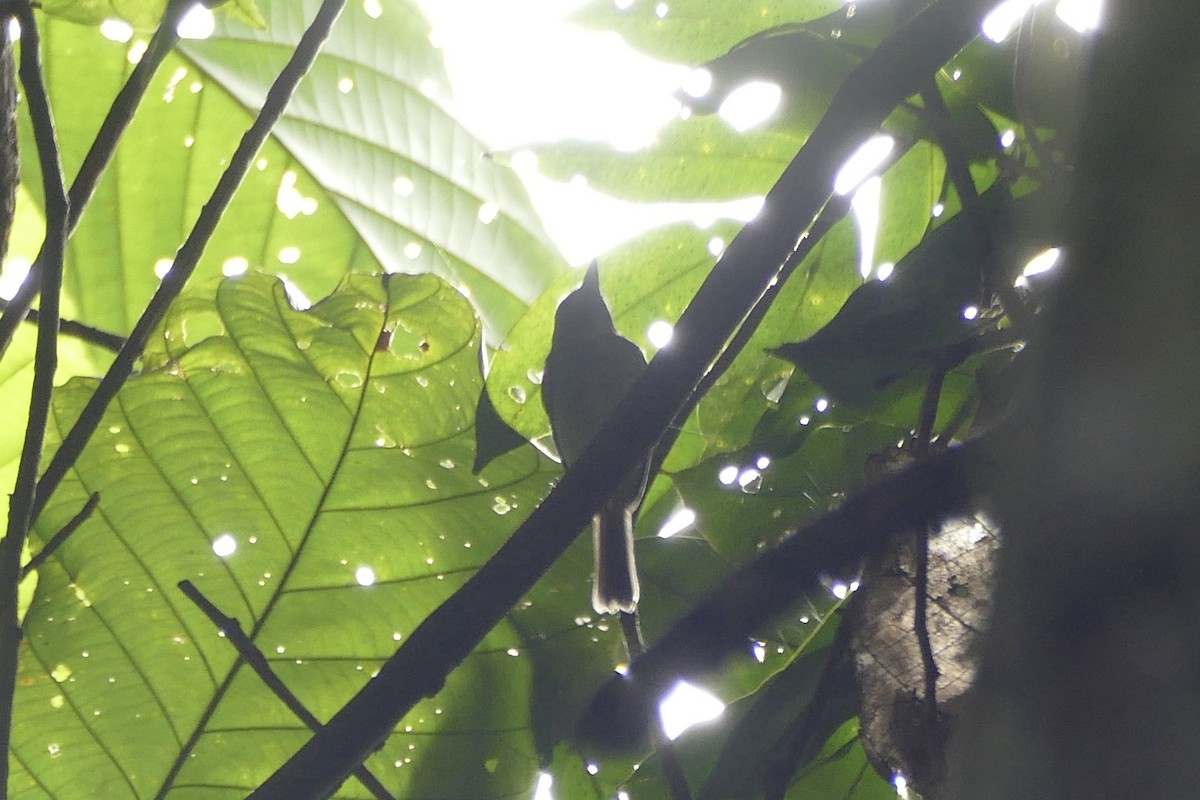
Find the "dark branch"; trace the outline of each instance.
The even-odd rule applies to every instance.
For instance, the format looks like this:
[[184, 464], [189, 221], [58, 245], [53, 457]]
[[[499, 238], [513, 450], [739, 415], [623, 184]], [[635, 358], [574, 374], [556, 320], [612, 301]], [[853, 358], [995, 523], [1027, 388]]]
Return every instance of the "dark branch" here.
[[[961, 0], [937, 3], [885, 41], [849, 75], [824, 118], [766, 198], [761, 212], [731, 243], [676, 326], [672, 347], [659, 352], [585, 453], [521, 527], [466, 584], [419, 625], [375, 677], [316, 735], [250, 797], [320, 798], [330, 795], [420, 699], [438, 692], [450, 670], [459, 664], [566, 548], [624, 476], [628, 465], [645, 459], [741, 321], [748, 314], [794, 249], [799, 236], [829, 200], [835, 173], [861, 142], [877, 132], [887, 115], [976, 34], [980, 20], [991, 7], [990, 0]], [[923, 490], [897, 503], [918, 505], [930, 496]]]
[[[100, 178], [115, 152], [118, 142], [131, 120], [157, 68], [178, 41], [176, 25], [192, 4], [186, 0], [171, 0], [145, 52], [114, 101], [70, 188], [66, 235], [69, 239]], [[39, 290], [39, 276], [46, 258], [44, 251], [38, 254], [26, 277], [0, 317], [0, 359], [7, 350], [21, 322], [30, 310]]]
[[[9, 753], [19, 647], [23, 634], [17, 614], [22, 552], [35, 515], [37, 476], [45, 437], [57, 363], [58, 326], [63, 262], [68, 224], [69, 205], [60, 162], [53, 118], [42, 74], [39, 34], [31, 6], [22, 2], [14, 8], [23, 30], [19, 73], [32, 124], [43, 185], [46, 222], [41, 279], [42, 304], [35, 353], [34, 375], [24, 441], [10, 503], [7, 533], [0, 547], [0, 755]], [[0, 758], [0, 787], [8, 786], [9, 758]]]
[[641, 742], [647, 714], [652, 710], [641, 698], [661, 696], [678, 679], [701, 680], [719, 667], [727, 655], [741, 647], [748, 636], [807, 593], [818, 589], [822, 575], [853, 573], [897, 537], [921, 529], [952, 514], [975, 510], [979, 502], [977, 472], [988, 464], [984, 442], [976, 441], [927, 458], [870, 486], [840, 506], [744, 566], [668, 630], [643, 657], [633, 662], [627, 676], [614, 678], [599, 691], [585, 716], [583, 734], [598, 744], [624, 747]]
[[[320, 722], [282, 681], [272, 668], [263, 653], [245, 634], [238, 620], [224, 614], [187, 579], [178, 583], [178, 588], [198, 607], [235, 649], [241, 658], [255, 673], [277, 698], [314, 733], [322, 727]], [[393, 796], [365, 766], [359, 765], [353, 773], [377, 800], [394, 800]]]
[[[126, 341], [123, 337], [108, 332], [76, 321], [60, 319], [59, 329], [62, 334], [71, 336], [117, 353]], [[40, 316], [37, 309], [31, 309], [26, 313], [25, 322], [38, 323]], [[0, 300], [0, 310], [5, 310], [10, 306], [10, 301]]]
[[108, 406], [132, 372], [136, 361], [141, 355], [151, 333], [192, 274], [217, 225], [253, 162], [259, 150], [282, 115], [296, 87], [310, 68], [346, 0], [325, 0], [289, 61], [269, 90], [259, 114], [238, 145], [210, 198], [203, 207], [194, 226], [177, 253], [173, 263], [112, 364], [52, 459], [38, 484], [34, 515], [40, 512], [99, 424]]
[[[947, 171], [962, 205], [962, 209], [967, 218], [982, 263], [988, 291], [995, 294], [1007, 315], [1020, 326], [1027, 327], [1032, 316], [1013, 287], [1011, 278], [998, 259], [993, 235], [969, 169], [969, 163], [958, 142], [953, 136], [939, 134], [937, 125], [933, 126], [937, 142], [946, 158]], [[933, 118], [943, 120], [950, 118], [944, 101], [935, 83], [931, 81], [920, 94]]]
[[22, 580], [42, 565], [94, 512], [100, 499], [99, 493], [93, 492], [79, 512], [43, 546], [43, 548], [24, 565], [21, 571]]

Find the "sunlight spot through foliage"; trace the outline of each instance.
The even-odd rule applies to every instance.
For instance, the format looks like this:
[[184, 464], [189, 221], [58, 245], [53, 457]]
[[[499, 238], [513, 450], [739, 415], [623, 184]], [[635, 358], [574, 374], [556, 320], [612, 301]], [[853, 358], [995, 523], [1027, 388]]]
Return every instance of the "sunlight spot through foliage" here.
[[215, 18], [213, 12], [207, 7], [201, 3], [196, 3], [184, 15], [178, 24], [176, 29], [179, 36], [184, 39], [201, 40], [211, 37], [215, 30]]
[[686, 529], [694, 523], [696, 519], [696, 515], [694, 511], [687, 507], [681, 507], [674, 512], [663, 524], [656, 535], [660, 538], [671, 538]]
[[891, 136], [881, 135], [870, 138], [861, 145], [837, 172], [834, 181], [834, 191], [841, 196], [850, 194], [872, 175], [888, 157], [894, 148], [895, 141]]
[[236, 538], [230, 534], [226, 533], [217, 537], [212, 543], [212, 551], [219, 557], [224, 558], [229, 556], [236, 552], [238, 546]]
[[777, 83], [764, 81], [750, 81], [736, 88], [728, 94], [718, 109], [719, 116], [738, 132], [745, 132], [769, 120], [778, 108], [782, 99], [782, 89]]
[[659, 705], [659, 712], [665, 734], [672, 740], [676, 739], [690, 727], [716, 719], [723, 713], [725, 706], [717, 697], [685, 681], [679, 681], [663, 699]]

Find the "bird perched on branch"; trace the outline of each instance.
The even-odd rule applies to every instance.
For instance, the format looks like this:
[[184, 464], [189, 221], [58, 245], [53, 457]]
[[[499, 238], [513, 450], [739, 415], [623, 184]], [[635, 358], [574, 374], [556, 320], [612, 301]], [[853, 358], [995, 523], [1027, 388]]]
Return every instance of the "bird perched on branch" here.
[[[568, 468], [579, 458], [647, 364], [639, 347], [618, 334], [599, 287], [598, 264], [593, 260], [580, 288], [565, 297], [557, 307], [551, 349], [546, 361], [541, 389], [542, 400], [550, 422], [554, 441], [564, 466]], [[593, 517], [595, 570], [592, 603], [597, 613], [633, 612], [640, 594], [633, 553], [633, 520], [645, 489], [648, 463], [636, 465]]]

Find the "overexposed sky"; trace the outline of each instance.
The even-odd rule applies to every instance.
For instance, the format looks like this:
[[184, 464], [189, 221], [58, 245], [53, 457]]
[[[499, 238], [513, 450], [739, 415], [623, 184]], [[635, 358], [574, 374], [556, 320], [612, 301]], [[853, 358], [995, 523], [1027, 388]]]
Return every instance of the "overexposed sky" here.
[[[586, 30], [566, 21], [587, 0], [418, 0], [434, 27], [433, 41], [442, 49], [454, 90], [456, 116], [493, 149], [515, 151], [533, 143], [577, 139], [605, 142], [623, 150], [635, 150], [651, 145], [658, 130], [679, 114], [680, 106], [673, 96], [692, 71], [688, 66], [659, 62], [632, 49], [617, 34]], [[758, 208], [752, 197], [728, 204], [655, 204], [649, 207], [619, 201], [590, 190], [582, 178], [563, 184], [541, 178], [532, 158], [515, 159], [548, 230], [570, 262], [582, 265], [594, 256], [647, 229], [687, 219], [747, 218]]]

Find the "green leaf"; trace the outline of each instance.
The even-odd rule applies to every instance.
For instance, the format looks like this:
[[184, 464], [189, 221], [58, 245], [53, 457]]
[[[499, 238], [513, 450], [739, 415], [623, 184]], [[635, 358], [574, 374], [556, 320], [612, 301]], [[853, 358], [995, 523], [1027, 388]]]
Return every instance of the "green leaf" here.
[[[319, 719], [326, 719], [359, 688], [421, 620], [489, 557], [546, 490], [553, 469], [528, 446], [494, 462], [478, 477], [471, 475], [480, 328], [471, 308], [453, 288], [433, 276], [349, 276], [334, 294], [305, 311], [291, 309], [284, 286], [269, 276], [249, 274], [185, 296], [168, 317], [141, 373], [128, 383], [35, 529], [43, 542], [96, 490], [102, 496], [98, 512], [41, 568], [18, 684], [13, 787], [58, 797], [151, 796], [164, 788], [227, 786], [245, 795], [307, 738], [306, 731], [248, 669], [237, 669], [233, 648], [175, 587], [188, 578], [224, 612], [238, 619], [284, 681]], [[451, 797], [524, 794], [532, 784], [536, 761], [530, 717], [530, 667], [517, 626], [500, 625], [449, 679], [441, 694], [417, 706], [369, 764], [396, 796]], [[56, 394], [54, 430], [69, 424], [93, 389], [77, 378]], [[566, 621], [586, 606], [585, 571], [572, 573], [579, 590], [557, 602], [535, 591], [533, 607], [548, 605]], [[237, 544], [233, 554], [215, 555], [215, 542]], [[590, 638], [565, 647], [597, 648]]]
[[764, 129], [738, 133], [719, 117], [710, 114], [671, 122], [660, 131], [654, 143], [644, 150], [631, 153], [615, 152], [605, 144], [573, 141], [550, 143], [528, 148], [537, 154], [539, 168], [546, 176], [567, 181], [578, 174], [585, 175], [592, 188], [634, 201], [645, 202], [674, 200], [693, 202], [729, 200], [766, 192], [795, 155], [804, 140], [791, 130]]
[[759, 2], [729, 3], [718, 0], [697, 0], [685, 3], [661, 4], [667, 8], [666, 16], [659, 16], [659, 6], [649, 2], [632, 3], [628, 8], [621, 8], [610, 0], [594, 0], [573, 15], [573, 20], [585, 27], [615, 31], [640, 50], [660, 59], [686, 63], [699, 63], [718, 56], [753, 34], [783, 24], [815, 20], [845, 5], [839, 0], [785, 0], [781, 2]]
[[[451, 281], [478, 304], [490, 340], [498, 339], [563, 268], [513, 171], [486, 158], [487, 147], [467, 133], [441, 105], [449, 93], [439, 52], [429, 44], [427, 23], [408, 2], [393, 0], [376, 20], [357, 3], [348, 8], [223, 219], [197, 270], [200, 277], [251, 268], [280, 273], [309, 298], [327, 295], [348, 271], [435, 272]], [[259, 4], [270, 26], [260, 31], [220, 16], [216, 35], [204, 42], [188, 42], [160, 68], [69, 247], [65, 289], [81, 320], [114, 332], [127, 332], [158, 283], [155, 270], [174, 255], [243, 133], [291, 51], [318, 4], [268, 0]], [[43, 38], [48, 88], [59, 120], [59, 138], [67, 176], [73, 175], [144, 39], [122, 44], [107, 40], [97, 30], [47, 19]], [[34, 162], [26, 158], [23, 179], [31, 188], [41, 184]], [[23, 115], [21, 148], [33, 153], [32, 133]]]
[[892, 785], [877, 774], [869, 763], [858, 737], [858, 720], [854, 719], [847, 722], [832, 734], [821, 751], [801, 777], [790, 787], [786, 797], [790, 800], [883, 800], [896, 800], [896, 790]]

